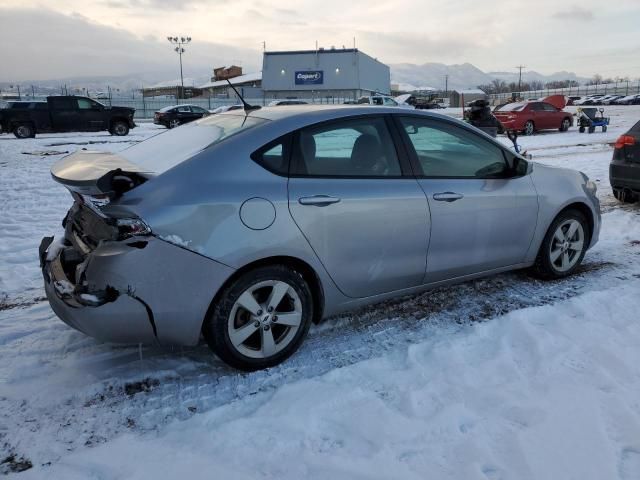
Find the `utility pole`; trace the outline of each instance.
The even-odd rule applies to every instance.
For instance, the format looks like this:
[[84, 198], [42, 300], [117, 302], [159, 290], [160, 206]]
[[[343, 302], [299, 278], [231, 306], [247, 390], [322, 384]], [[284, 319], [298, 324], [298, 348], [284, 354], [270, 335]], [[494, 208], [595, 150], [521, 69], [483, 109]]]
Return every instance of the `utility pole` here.
[[191, 37], [172, 37], [170, 36], [166, 39], [172, 44], [177, 46], [174, 49], [174, 51], [179, 54], [180, 70], [181, 88], [180, 97], [184, 97], [184, 86], [183, 75], [182, 58], [182, 54], [186, 51], [182, 46], [191, 42]]
[[519, 69], [518, 91], [518, 95], [520, 95], [521, 91], [521, 90], [522, 70], [527, 67], [523, 65], [519, 65], [519, 66], [514, 67], [518, 69]]
[[445, 81], [445, 92], [444, 97], [447, 98], [448, 88], [448, 79], [449, 75], [447, 74], [444, 75]]

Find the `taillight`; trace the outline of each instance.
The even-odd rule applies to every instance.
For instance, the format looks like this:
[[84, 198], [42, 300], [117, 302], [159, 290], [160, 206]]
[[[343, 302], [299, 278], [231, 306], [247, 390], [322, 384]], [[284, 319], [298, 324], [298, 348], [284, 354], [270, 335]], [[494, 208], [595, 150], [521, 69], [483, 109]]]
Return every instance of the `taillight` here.
[[121, 240], [128, 238], [132, 236], [142, 236], [151, 234], [151, 229], [145, 222], [140, 219], [136, 218], [127, 218], [125, 219], [116, 219], [116, 225], [118, 229], [119, 237], [120, 241]]
[[621, 149], [625, 146], [631, 146], [635, 145], [635, 137], [634, 137], [630, 135], [622, 135], [617, 139], [615, 144], [614, 147], [616, 149]]

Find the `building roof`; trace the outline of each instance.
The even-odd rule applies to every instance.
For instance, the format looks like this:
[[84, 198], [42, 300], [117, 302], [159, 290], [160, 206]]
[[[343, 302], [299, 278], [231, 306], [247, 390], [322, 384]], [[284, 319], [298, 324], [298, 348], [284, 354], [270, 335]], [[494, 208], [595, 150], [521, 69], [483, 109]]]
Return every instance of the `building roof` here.
[[474, 95], [487, 95], [485, 94], [487, 93], [480, 89], [465, 89], [461, 90], [455, 90], [457, 93], [467, 95], [473, 94]]
[[303, 50], [281, 51], [265, 51], [264, 55], [280, 55], [303, 54], [310, 54], [345, 53], [349, 53], [360, 52], [356, 47], [356, 49], [352, 48], [319, 48], [316, 50]]
[[[176, 88], [181, 87], [181, 82], [179, 78], [175, 80], [171, 80], [157, 83], [157, 84], [145, 87], [145, 89], [160, 88]], [[184, 84], [185, 88], [190, 87], [195, 87], [195, 82], [193, 78], [184, 78]]]
[[[262, 72], [251, 73], [242, 75], [229, 79], [230, 83], [235, 85], [240, 84], [261, 81], [262, 79]], [[209, 82], [200, 86], [199, 88], [211, 88], [218, 87], [227, 86], [228, 84], [227, 80], [218, 80], [220, 81]]]

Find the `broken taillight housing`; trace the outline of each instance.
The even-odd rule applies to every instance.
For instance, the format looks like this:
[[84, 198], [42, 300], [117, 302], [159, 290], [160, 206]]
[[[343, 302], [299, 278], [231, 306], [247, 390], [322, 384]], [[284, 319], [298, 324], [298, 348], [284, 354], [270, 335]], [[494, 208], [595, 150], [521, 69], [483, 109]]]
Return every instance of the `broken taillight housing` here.
[[616, 141], [614, 147], [616, 149], [621, 149], [625, 146], [631, 146], [635, 145], [635, 137], [630, 135], [621, 135]]
[[120, 240], [122, 240], [134, 236], [143, 236], [151, 234], [151, 228], [142, 220], [138, 218], [120, 218], [116, 220], [116, 225], [118, 229], [118, 235]]

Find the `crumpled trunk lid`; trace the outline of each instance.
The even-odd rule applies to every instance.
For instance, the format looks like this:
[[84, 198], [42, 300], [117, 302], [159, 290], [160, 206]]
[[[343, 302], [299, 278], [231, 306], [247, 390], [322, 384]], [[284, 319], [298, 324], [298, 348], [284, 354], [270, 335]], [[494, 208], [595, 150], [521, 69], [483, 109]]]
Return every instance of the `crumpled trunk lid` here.
[[82, 195], [97, 196], [107, 196], [111, 199], [116, 198], [123, 193], [136, 187], [143, 183], [152, 176], [152, 172], [146, 172], [139, 166], [114, 153], [84, 150], [80, 150], [62, 159], [54, 164], [51, 169], [51, 174], [54, 180], [63, 185], [71, 191]]

